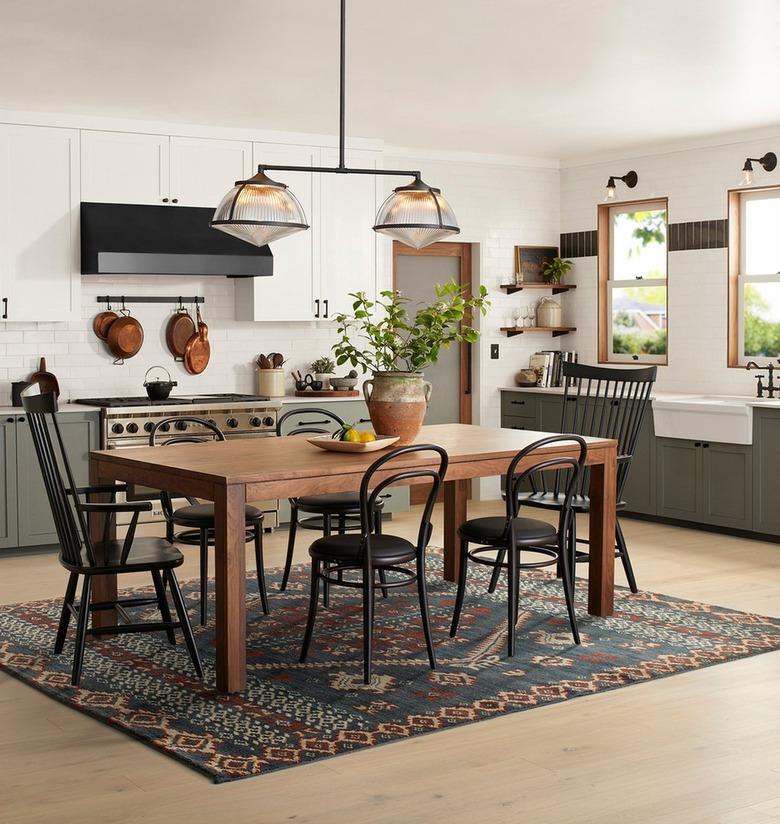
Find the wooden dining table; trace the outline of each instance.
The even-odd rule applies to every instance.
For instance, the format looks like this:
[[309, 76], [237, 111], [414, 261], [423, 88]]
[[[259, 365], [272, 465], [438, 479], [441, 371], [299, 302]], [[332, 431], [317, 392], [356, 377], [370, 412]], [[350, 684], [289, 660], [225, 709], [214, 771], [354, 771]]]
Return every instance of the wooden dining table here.
[[[358, 490], [364, 472], [382, 453], [338, 453], [321, 451], [301, 437], [234, 439], [229, 441], [174, 445], [163, 449], [151, 447], [93, 451], [90, 455], [90, 483], [99, 485], [121, 480], [215, 502], [216, 674], [217, 689], [225, 693], [242, 692], [246, 683], [246, 589], [245, 502]], [[446, 449], [450, 459], [444, 486], [444, 578], [455, 581], [459, 564], [457, 528], [465, 520], [470, 479], [504, 474], [514, 454], [547, 433], [458, 424], [423, 426], [416, 443], [434, 443]], [[588, 612], [603, 617], [613, 612], [616, 485], [616, 441], [588, 437], [587, 463], [590, 467], [590, 498], [589, 531], [590, 547]], [[438, 458], [432, 452], [403, 455], [375, 476], [377, 482], [404, 467], [433, 467]], [[93, 585], [93, 601], [108, 601], [117, 596], [116, 576], [98, 576]], [[555, 455], [577, 456], [574, 443], [543, 448], [545, 458]], [[94, 614], [96, 626], [117, 623], [110, 609]], [[100, 523], [92, 521], [93, 540], [101, 539]]]

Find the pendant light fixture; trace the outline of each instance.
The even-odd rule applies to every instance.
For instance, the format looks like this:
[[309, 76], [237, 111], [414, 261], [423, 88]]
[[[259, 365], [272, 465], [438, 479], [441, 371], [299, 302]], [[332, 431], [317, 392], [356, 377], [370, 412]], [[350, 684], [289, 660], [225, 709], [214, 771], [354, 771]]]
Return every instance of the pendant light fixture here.
[[257, 174], [247, 180], [237, 181], [232, 189], [224, 196], [211, 221], [211, 226], [259, 247], [309, 227], [302, 206], [285, 184], [273, 180], [265, 174], [269, 171], [293, 171], [313, 173], [363, 174], [377, 176], [401, 176], [414, 178], [412, 183], [396, 188], [379, 209], [373, 229], [418, 249], [459, 233], [459, 228], [453, 211], [438, 189], [423, 182], [419, 171], [348, 168], [345, 163], [345, 34], [346, 0], [340, 0], [340, 97], [339, 162], [337, 167], [319, 167], [259, 164]]

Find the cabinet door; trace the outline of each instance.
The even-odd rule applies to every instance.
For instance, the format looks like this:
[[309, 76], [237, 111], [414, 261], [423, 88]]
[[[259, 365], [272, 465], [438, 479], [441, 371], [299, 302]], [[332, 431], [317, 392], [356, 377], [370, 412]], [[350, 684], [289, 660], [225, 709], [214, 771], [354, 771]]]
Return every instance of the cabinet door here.
[[0, 549], [17, 546], [17, 507], [16, 452], [15, 421], [14, 417], [3, 417], [0, 421]]
[[170, 137], [170, 202], [183, 206], [216, 208], [223, 197], [233, 186], [235, 181], [247, 179], [252, 173], [252, 144], [248, 142], [180, 137]]
[[[42, 480], [40, 469], [28, 425], [25, 418], [17, 424], [17, 474], [18, 496], [18, 543], [19, 547], [45, 545], [58, 543], [49, 503]], [[89, 481], [89, 451], [99, 448], [99, 412], [63, 413], [58, 418], [70, 462], [77, 485], [87, 485]]]
[[[235, 279], [236, 319], [259, 321], [310, 321], [315, 319], [315, 282], [318, 276], [318, 257], [314, 254], [319, 238], [319, 176], [302, 172], [271, 172], [269, 176], [289, 186], [290, 190], [301, 203], [310, 228], [281, 239], [271, 245], [273, 256], [273, 277]], [[255, 143], [254, 148], [254, 165], [264, 163], [303, 166], [318, 165], [320, 150], [316, 147]]]
[[752, 448], [754, 481], [754, 516], [753, 527], [756, 532], [780, 536], [780, 507], [778, 503], [778, 489], [780, 489], [780, 414], [774, 411], [755, 408], [754, 413], [754, 435]]
[[[319, 297], [322, 301], [320, 317], [327, 320], [342, 311], [350, 311], [353, 300], [348, 294], [363, 290], [372, 299], [376, 292], [376, 234], [373, 229], [377, 208], [377, 178], [372, 175], [354, 175], [322, 174], [321, 179], [320, 242], [321, 262]], [[349, 167], [376, 168], [378, 153], [369, 151], [346, 151], [346, 162]], [[322, 150], [323, 165], [332, 166], [338, 163], [338, 153], [334, 150]]]
[[656, 464], [655, 441], [652, 414], [652, 410], [648, 408], [645, 414], [641, 430], [630, 466], [628, 470], [628, 475], [621, 496], [626, 503], [626, 511], [652, 515], [656, 515]]
[[62, 321], [80, 319], [80, 278], [78, 221], [79, 199], [79, 132], [71, 129], [0, 125], [0, 297], [4, 299], [2, 318], [9, 321]]
[[82, 180], [81, 201], [133, 204], [158, 205], [169, 202], [169, 137], [162, 135], [110, 132], [81, 131]]
[[662, 517], [686, 520], [700, 520], [702, 511], [702, 449], [691, 441], [666, 438], [658, 438], [656, 442], [657, 474], [657, 514]]
[[742, 445], [704, 442], [701, 447], [703, 463], [703, 521], [708, 524], [747, 530], [752, 529], [753, 521], [752, 470], [751, 447]]
[[546, 397], [540, 397], [538, 404], [538, 414], [539, 427], [540, 432], [557, 433], [561, 431], [563, 396], [561, 395]]

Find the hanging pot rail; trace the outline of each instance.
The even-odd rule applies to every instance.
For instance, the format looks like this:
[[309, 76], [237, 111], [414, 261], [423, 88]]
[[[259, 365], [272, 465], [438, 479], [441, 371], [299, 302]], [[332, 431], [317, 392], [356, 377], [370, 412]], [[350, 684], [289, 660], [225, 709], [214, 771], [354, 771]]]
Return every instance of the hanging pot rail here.
[[205, 298], [197, 296], [147, 296], [125, 295], [107, 295], [96, 297], [96, 302], [108, 304], [140, 303], [155, 304], [169, 303], [180, 304], [205, 304]]

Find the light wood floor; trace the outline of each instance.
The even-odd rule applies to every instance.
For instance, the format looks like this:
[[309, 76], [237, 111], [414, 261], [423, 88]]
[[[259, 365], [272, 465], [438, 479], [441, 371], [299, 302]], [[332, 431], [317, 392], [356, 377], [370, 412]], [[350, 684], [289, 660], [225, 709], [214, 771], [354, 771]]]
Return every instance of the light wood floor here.
[[[780, 652], [478, 723], [221, 786], [122, 734], [57, 703], [0, 673], [0, 823], [22, 822], [101, 822], [268, 824], [272, 822], [458, 822], [674, 824], [767, 824], [780, 822]], [[647, 589], [765, 614], [780, 615], [780, 546], [625, 519], [625, 526], [640, 584]], [[0, 603], [62, 595], [66, 578], [54, 558], [46, 554], [0, 559]], [[281, 564], [285, 534], [280, 532], [267, 539], [267, 565]], [[498, 512], [498, 504], [471, 504], [470, 514]], [[393, 522], [399, 535], [415, 528], [407, 515]], [[191, 548], [182, 579], [198, 575]], [[300, 559], [305, 557], [305, 539], [300, 542]]]

